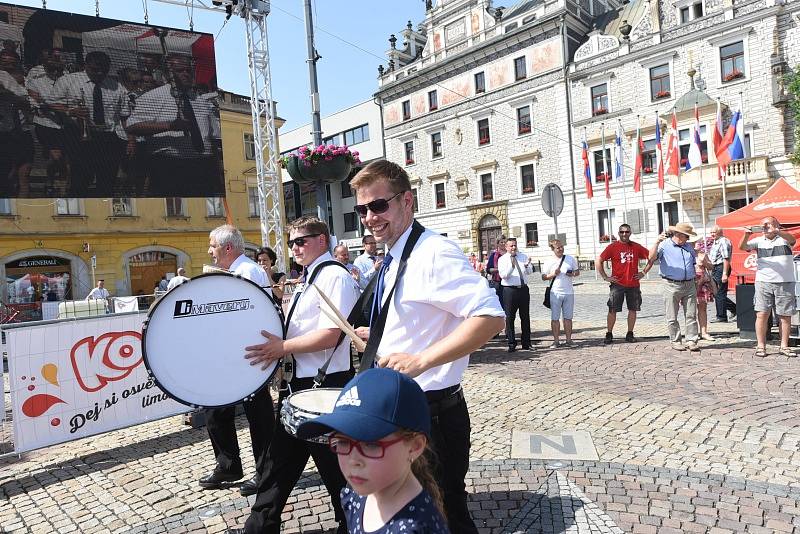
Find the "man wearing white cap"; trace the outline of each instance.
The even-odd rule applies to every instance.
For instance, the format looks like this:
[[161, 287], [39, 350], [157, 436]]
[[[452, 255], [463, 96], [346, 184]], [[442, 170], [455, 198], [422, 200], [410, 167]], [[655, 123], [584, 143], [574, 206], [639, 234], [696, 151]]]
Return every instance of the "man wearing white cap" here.
[[[697, 236], [691, 224], [682, 221], [661, 234], [650, 250], [649, 258], [650, 266], [657, 259], [659, 260], [660, 274], [665, 283], [664, 287], [665, 311], [672, 348], [679, 351], [688, 350], [694, 352], [700, 352], [698, 342], [699, 332], [697, 320], [697, 301], [695, 277], [696, 252], [688, 243], [690, 236]], [[681, 305], [684, 309], [686, 320], [686, 345], [683, 344], [678, 315]]]

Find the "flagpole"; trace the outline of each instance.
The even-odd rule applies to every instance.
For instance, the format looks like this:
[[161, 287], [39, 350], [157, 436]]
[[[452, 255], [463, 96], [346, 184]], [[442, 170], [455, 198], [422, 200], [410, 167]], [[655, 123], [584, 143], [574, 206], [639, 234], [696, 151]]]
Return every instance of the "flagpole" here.
[[[660, 188], [661, 210], [662, 225], [665, 231], [668, 226], [669, 226], [668, 221], [668, 217], [666, 213], [664, 202], [664, 194], [665, 184]], [[658, 112], [656, 110], [655, 114], [656, 120], [656, 124], [658, 124], [659, 118]], [[665, 215], [667, 224], [664, 224], [665, 220]], [[668, 147], [668, 155], [669, 153], [669, 149], [672, 147]], [[662, 149], [663, 152], [663, 146]]]
[[[642, 204], [642, 219], [644, 227], [642, 228], [645, 239], [645, 246], [649, 249], [647, 210], [646, 209], [645, 198], [643, 185], [640, 181], [640, 189]], [[633, 142], [638, 143], [639, 141], [639, 134], [641, 126], [641, 122], [640, 115], [637, 114], [637, 139]]]
[[[721, 172], [719, 168], [719, 162], [717, 162], [718, 170], [718, 174], [721, 174], [722, 182], [722, 189], [723, 211], [724, 214], [728, 214], [729, 210], [727, 200], [726, 184], [727, 168], [725, 172]], [[715, 121], [715, 131], [722, 128], [720, 108], [720, 97], [717, 97], [717, 107], [718, 111], [716, 120]], [[715, 156], [719, 147], [718, 148], [715, 144], [714, 148]], [[724, 136], [724, 132], [720, 131], [720, 137]]]
[[[594, 239], [594, 217], [595, 215], [593, 207], [593, 193], [589, 196], [590, 206], [590, 223], [592, 232], [593, 257], [596, 261], [597, 255], [597, 241], [599, 240]], [[588, 143], [586, 142], [587, 136], [587, 130], [584, 125], [583, 140], [583, 150], [588, 151]], [[586, 175], [588, 167], [588, 153], [585, 161], [584, 178], [585, 182], [587, 179]], [[588, 181], [590, 187], [592, 187], [591, 178], [591, 172], [589, 169], [588, 174], [589, 174]], [[594, 275], [596, 281], [598, 278], [597, 267], [595, 264]], [[587, 196], [589, 190], [587, 187]]]
[[604, 122], [601, 122], [601, 145], [603, 166], [605, 185], [607, 209], [607, 235], [609, 239], [608, 243], [611, 243], [611, 237], [613, 232], [610, 213], [610, 187], [606, 156], [605, 134], [604, 127]]
[[[749, 205], [750, 201], [749, 188], [749, 173], [748, 175], [749, 157], [745, 151], [745, 147], [743, 146], [743, 150], [745, 158], [743, 164], [745, 176], [745, 197], [746, 205]], [[743, 95], [741, 91], [739, 93], [739, 113], [740, 111], [739, 121], [743, 120]], [[744, 139], [741, 140], [744, 142]], [[742, 130], [744, 129], [742, 126]]]
[[[623, 193], [623, 223], [627, 223], [627, 201], [626, 194], [625, 175], [624, 170], [620, 167], [621, 172]], [[622, 135], [621, 122], [618, 118], [618, 128], [620, 139], [618, 150], [622, 151]], [[622, 155], [621, 153], [618, 157], [620, 162], [623, 162]]]
[[[698, 104], [696, 100], [695, 105], [695, 123], [694, 128], [696, 131], [692, 141], [698, 141], [698, 146], [697, 148], [700, 154], [699, 176], [700, 184], [700, 190], [701, 200], [700, 198], [701, 219], [703, 227], [703, 238], [705, 244], [706, 234], [706, 218], [704, 194], [703, 173], [702, 171], [703, 167], [701, 146], [699, 145], [700, 137], [700, 130], [698, 108]], [[707, 148], [708, 146], [708, 138], [707, 140]]]

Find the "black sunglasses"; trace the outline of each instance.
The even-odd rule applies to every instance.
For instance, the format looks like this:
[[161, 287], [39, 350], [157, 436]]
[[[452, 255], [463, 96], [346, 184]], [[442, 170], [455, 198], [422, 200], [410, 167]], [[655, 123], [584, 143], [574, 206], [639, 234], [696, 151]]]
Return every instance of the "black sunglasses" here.
[[394, 195], [388, 199], [377, 199], [362, 205], [358, 204], [354, 206], [354, 210], [359, 216], [364, 217], [367, 215], [367, 211], [369, 210], [376, 214], [383, 213], [388, 210], [390, 201], [406, 191], [401, 191]]
[[313, 237], [316, 237], [322, 235], [321, 233], [316, 233], [314, 234], [309, 234], [291, 239], [288, 240], [288, 245], [290, 248], [295, 245], [299, 247], [306, 245], [306, 239]]

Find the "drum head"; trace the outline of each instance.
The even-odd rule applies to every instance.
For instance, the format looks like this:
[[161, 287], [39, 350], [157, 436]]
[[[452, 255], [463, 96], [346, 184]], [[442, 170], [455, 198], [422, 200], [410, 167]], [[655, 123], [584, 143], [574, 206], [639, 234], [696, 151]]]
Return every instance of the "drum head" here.
[[172, 289], [158, 300], [150, 310], [143, 331], [142, 347], [145, 364], [161, 388], [177, 401], [193, 406], [220, 407], [237, 403], [265, 386], [277, 368], [277, 361], [262, 372], [261, 365], [252, 366], [244, 357], [246, 346], [261, 344], [266, 340], [260, 333], [262, 329], [282, 338], [283, 328], [280, 315], [269, 295], [251, 281], [227, 274], [213, 273], [198, 276]]
[[306, 390], [295, 393], [291, 395], [287, 399], [292, 406], [304, 412], [319, 414], [327, 414], [332, 412], [335, 406], [336, 401], [342, 389], [332, 388], [320, 388], [318, 389]]

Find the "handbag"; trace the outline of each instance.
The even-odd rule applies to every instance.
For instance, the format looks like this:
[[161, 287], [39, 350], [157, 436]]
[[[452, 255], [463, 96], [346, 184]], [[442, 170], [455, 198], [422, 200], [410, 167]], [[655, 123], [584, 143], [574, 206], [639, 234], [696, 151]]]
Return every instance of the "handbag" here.
[[[555, 276], [551, 281], [545, 292], [543, 304], [547, 309], [551, 308], [551, 290], [556, 278]], [[557, 269], [559, 269], [563, 263], [566, 256], [567, 255], [563, 255]]]

